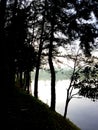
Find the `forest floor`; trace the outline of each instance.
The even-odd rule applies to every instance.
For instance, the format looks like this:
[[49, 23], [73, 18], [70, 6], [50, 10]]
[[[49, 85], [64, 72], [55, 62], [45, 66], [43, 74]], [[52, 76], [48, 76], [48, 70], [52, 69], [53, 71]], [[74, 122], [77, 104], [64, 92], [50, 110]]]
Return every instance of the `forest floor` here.
[[51, 111], [49, 107], [45, 104], [39, 100], [35, 99], [34, 97], [30, 95], [20, 91], [16, 89], [15, 89], [12, 93], [8, 94], [8, 125], [7, 129], [12, 130], [80, 130], [77, 126], [70, 121], [66, 119], [66, 120], [59, 114], [56, 112]]

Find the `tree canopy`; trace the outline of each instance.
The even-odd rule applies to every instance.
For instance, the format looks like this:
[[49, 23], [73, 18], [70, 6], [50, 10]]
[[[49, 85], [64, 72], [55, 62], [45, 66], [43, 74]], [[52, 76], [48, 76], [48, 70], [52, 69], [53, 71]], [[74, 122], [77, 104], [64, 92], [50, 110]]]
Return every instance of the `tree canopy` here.
[[[58, 49], [60, 46], [65, 47], [65, 45], [71, 44], [77, 39], [79, 40], [80, 46], [86, 56], [91, 56], [92, 49], [98, 48], [98, 43], [96, 39], [98, 38], [98, 0], [34, 0], [30, 1], [24, 0], [0, 0], [0, 30], [1, 56], [3, 63], [0, 67], [0, 72], [6, 73], [6, 86], [13, 88], [15, 81], [15, 77], [17, 73], [20, 74], [20, 79], [22, 79], [23, 73], [26, 78], [26, 85], [29, 85], [30, 75], [31, 70], [35, 67], [37, 67], [37, 71], [40, 67], [41, 61], [44, 61], [44, 54], [42, 57], [42, 51], [45, 50], [48, 58], [48, 62], [50, 67], [51, 77], [51, 88], [53, 100], [53, 106], [55, 106], [55, 70], [53, 62], [53, 58], [58, 54]], [[95, 74], [95, 70], [97, 72], [98, 67], [96, 63], [94, 66], [86, 66], [83, 71], [80, 72], [84, 75], [82, 79], [79, 79], [78, 88], [81, 83], [86, 86], [80, 90], [80, 94], [84, 93], [83, 92], [85, 87], [87, 88], [87, 92], [89, 93], [88, 88], [93, 88], [92, 81], [97, 87], [89, 94], [93, 97], [97, 97], [98, 93], [94, 95], [91, 95], [92, 92], [97, 91], [98, 86], [97, 81], [98, 75]], [[55, 37], [58, 33], [63, 36]], [[85, 85], [86, 81], [88, 83]], [[2, 52], [3, 49], [3, 54]]]

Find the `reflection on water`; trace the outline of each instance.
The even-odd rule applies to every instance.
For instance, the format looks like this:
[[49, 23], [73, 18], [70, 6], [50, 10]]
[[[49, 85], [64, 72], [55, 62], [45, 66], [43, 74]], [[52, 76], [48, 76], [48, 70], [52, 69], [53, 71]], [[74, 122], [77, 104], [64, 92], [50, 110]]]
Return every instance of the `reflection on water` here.
[[[78, 98], [80, 99], [75, 98], [71, 100], [68, 107], [68, 112], [67, 117], [72, 121], [79, 127], [83, 130], [98, 130], [98, 102], [94, 102], [89, 99], [85, 98]], [[57, 81], [56, 86], [56, 111], [62, 115], [64, 114], [64, 110], [66, 98], [66, 90], [69, 84], [69, 80], [60, 80], [62, 81]], [[50, 86], [50, 82], [49, 80], [43, 81], [45, 80], [39, 80], [38, 95], [39, 99], [42, 100], [42, 101], [50, 106], [51, 90]], [[31, 85], [32, 87], [32, 94], [33, 96], [34, 86], [33, 88], [34, 84], [34, 82], [33, 80]]]

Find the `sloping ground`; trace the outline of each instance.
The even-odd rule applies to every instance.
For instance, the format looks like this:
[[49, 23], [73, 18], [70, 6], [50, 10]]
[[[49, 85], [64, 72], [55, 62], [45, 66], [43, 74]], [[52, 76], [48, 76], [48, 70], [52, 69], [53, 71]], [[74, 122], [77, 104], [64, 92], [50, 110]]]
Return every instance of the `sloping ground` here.
[[7, 129], [10, 130], [79, 130], [74, 124], [67, 120], [66, 120], [59, 114], [50, 110], [48, 106], [40, 101], [35, 99], [35, 98], [31, 96], [15, 90], [13, 93], [8, 95], [8, 125]]

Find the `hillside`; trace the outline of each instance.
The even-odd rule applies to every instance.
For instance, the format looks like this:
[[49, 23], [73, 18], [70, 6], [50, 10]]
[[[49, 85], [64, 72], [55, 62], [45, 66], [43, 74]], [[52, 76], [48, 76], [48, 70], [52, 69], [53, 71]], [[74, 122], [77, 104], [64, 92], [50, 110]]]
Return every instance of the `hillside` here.
[[37, 100], [33, 97], [27, 94], [17, 90], [14, 90], [13, 93], [9, 94], [8, 97], [8, 128], [6, 129], [13, 130], [46, 130], [79, 130], [73, 123], [68, 120], [66, 120], [59, 114], [50, 110], [48, 106], [40, 101], [41, 100]]

